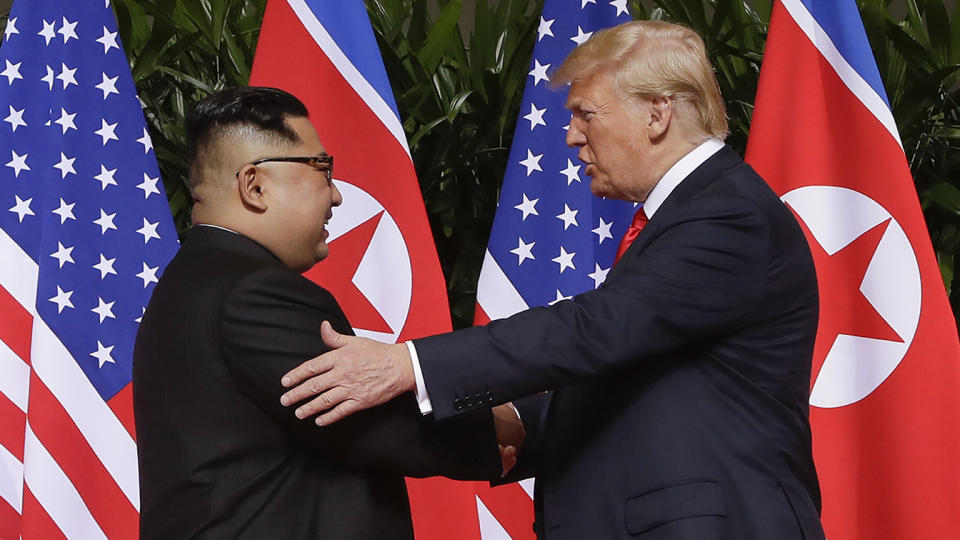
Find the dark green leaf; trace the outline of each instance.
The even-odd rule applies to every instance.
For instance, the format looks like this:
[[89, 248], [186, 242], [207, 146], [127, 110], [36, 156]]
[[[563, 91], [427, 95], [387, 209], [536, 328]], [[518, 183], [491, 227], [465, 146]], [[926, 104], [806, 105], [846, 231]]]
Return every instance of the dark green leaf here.
[[960, 217], [960, 189], [953, 185], [945, 182], [938, 182], [925, 192], [923, 198]]

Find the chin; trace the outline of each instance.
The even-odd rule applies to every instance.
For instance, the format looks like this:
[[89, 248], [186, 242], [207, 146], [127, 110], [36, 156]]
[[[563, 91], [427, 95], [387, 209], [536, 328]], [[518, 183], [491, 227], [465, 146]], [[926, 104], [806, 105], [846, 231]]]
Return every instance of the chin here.
[[325, 259], [329, 256], [329, 250], [328, 246], [324, 243], [316, 252], [314, 264], [318, 263]]
[[608, 191], [604, 186], [600, 185], [598, 181], [592, 180], [590, 186], [590, 190], [592, 194], [598, 197], [609, 197], [610, 195]]

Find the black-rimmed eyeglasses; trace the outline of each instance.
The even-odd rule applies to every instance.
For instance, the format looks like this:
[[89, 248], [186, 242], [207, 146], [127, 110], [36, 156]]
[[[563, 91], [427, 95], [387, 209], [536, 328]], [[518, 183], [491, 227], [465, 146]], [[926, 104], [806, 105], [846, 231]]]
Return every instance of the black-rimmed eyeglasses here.
[[[271, 157], [259, 159], [248, 164], [251, 165], [259, 165], [268, 162], [284, 162], [301, 163], [309, 165], [319, 172], [325, 173], [327, 180], [332, 182], [333, 176], [333, 155], [321, 155], [319, 156], [302, 156], [280, 157]], [[239, 170], [235, 176], [239, 176]]]

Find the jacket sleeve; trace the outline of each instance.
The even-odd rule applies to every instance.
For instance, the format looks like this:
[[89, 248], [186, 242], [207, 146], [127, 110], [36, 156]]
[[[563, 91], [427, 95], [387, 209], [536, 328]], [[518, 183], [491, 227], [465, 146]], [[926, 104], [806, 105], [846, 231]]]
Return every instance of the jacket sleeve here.
[[533, 308], [485, 326], [414, 340], [434, 414], [441, 419], [476, 407], [492, 405], [604, 375], [637, 363], [672, 357], [670, 353], [735, 331], [758, 305], [763, 290], [768, 254], [768, 224], [762, 211], [747, 203], [730, 197], [696, 202], [653, 239], [638, 237], [637, 242], [646, 241], [641, 253], [632, 249], [610, 273], [604, 286], [548, 307]]
[[487, 410], [449, 421], [437, 422], [420, 414], [412, 393], [405, 394], [377, 408], [361, 412], [331, 426], [318, 427], [311, 418], [300, 420], [295, 417], [294, 408], [280, 405], [280, 397], [285, 390], [280, 383], [281, 376], [304, 361], [328, 350], [320, 338], [319, 325], [327, 319], [339, 333], [354, 334], [332, 294], [287, 269], [260, 270], [244, 278], [229, 293], [221, 309], [220, 338], [222, 354], [242, 391], [296, 439], [317, 449], [320, 455], [362, 467], [383, 469], [414, 477], [441, 475], [453, 478], [487, 480], [499, 477], [500, 465], [491, 413]]

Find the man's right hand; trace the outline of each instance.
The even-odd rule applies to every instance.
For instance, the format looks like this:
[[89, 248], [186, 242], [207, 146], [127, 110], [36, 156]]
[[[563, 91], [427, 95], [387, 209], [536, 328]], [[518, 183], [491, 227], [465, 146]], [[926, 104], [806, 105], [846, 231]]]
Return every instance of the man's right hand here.
[[322, 340], [332, 350], [306, 361], [283, 376], [280, 384], [290, 389], [280, 398], [283, 406], [298, 405], [295, 414], [302, 419], [319, 414], [315, 420], [318, 425], [329, 425], [354, 413], [386, 402], [404, 392], [415, 390], [415, 380], [412, 364], [405, 344], [385, 344], [364, 338], [338, 334], [328, 322], [324, 321], [320, 328]]

